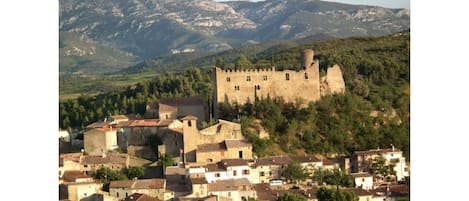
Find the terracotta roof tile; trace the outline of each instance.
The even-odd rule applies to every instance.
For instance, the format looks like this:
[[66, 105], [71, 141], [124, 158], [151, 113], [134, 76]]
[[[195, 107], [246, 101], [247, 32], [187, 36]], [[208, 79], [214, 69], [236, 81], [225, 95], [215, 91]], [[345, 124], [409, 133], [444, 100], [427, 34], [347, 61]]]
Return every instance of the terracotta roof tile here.
[[252, 145], [252, 144], [244, 140], [225, 140], [226, 147], [229, 148], [234, 148], [247, 147], [251, 147]]
[[246, 185], [250, 186], [251, 185], [248, 179], [244, 178], [240, 178], [242, 179], [233, 179], [223, 180], [219, 180], [215, 182], [211, 183], [208, 184], [208, 190], [209, 192], [224, 191], [230, 191], [239, 190], [241, 186], [246, 186]]
[[129, 180], [111, 181], [109, 188], [121, 188], [140, 189], [160, 189], [164, 188], [165, 184], [165, 179], [142, 179], [138, 180]]
[[226, 149], [225, 143], [221, 142], [223, 143], [207, 144], [202, 144], [197, 146], [197, 151], [200, 152], [209, 152], [213, 151], [226, 150], [227, 148]]
[[240, 159], [224, 159], [219, 162], [222, 164], [224, 164], [222, 165], [226, 167], [241, 166], [248, 166], [248, 164], [246, 160]]
[[111, 181], [109, 187], [110, 188], [132, 188], [133, 184], [134, 186], [134, 181], [132, 180], [120, 180], [118, 181]]
[[198, 118], [194, 116], [190, 115], [188, 115], [180, 119], [183, 120], [197, 120]]
[[83, 156], [82, 164], [127, 164], [128, 162], [128, 155], [126, 154], [108, 154], [104, 157], [100, 156]]
[[215, 164], [208, 164], [204, 166], [207, 170], [207, 172], [213, 172], [226, 171], [226, 166], [225, 168], [222, 164], [218, 163], [213, 163]]
[[205, 177], [201, 177], [203, 178], [190, 178], [191, 183], [194, 184], [208, 184], [208, 182]]
[[290, 158], [294, 161], [302, 163], [317, 162], [321, 162], [321, 159], [318, 158], [312, 155], [308, 156], [291, 156]]
[[393, 152], [398, 152], [402, 152], [399, 149], [395, 148], [394, 151], [392, 151], [394, 150], [390, 148], [388, 149], [373, 149], [365, 151], [355, 151], [354, 154], [357, 155], [366, 155], [379, 154]]
[[271, 157], [267, 157], [258, 159], [253, 166], [256, 167], [260, 166], [273, 165], [288, 165], [293, 160], [288, 156], [275, 156]]

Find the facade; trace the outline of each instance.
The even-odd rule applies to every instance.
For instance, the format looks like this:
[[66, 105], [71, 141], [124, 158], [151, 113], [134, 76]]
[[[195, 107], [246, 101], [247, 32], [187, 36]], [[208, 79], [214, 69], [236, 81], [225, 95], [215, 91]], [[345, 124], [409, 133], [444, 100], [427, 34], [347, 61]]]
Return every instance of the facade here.
[[140, 179], [138, 180], [131, 180], [111, 181], [109, 188], [110, 195], [116, 197], [120, 200], [124, 199], [130, 195], [136, 193], [145, 194], [158, 199], [164, 200], [164, 195], [166, 187], [166, 183], [165, 179]]
[[199, 97], [179, 97], [181, 98], [161, 99], [159, 101], [158, 111], [159, 113], [159, 117], [161, 120], [172, 119], [178, 119], [178, 118], [190, 115], [196, 116], [200, 121], [208, 121], [208, 110], [203, 98]]
[[226, 140], [222, 142], [214, 144], [203, 144], [197, 146], [196, 155], [196, 162], [199, 164], [216, 162], [225, 159], [237, 159], [235, 158], [244, 159], [252, 159], [252, 144], [244, 140]]
[[185, 163], [196, 163], [196, 150], [199, 145], [208, 144], [215, 144], [223, 142], [223, 141], [232, 139], [235, 140], [243, 140], [244, 138], [241, 132], [241, 125], [237, 123], [221, 120], [216, 124], [207, 128], [200, 130], [197, 127], [197, 117], [193, 116], [187, 116], [181, 119], [183, 123], [182, 129], [184, 146], [183, 144], [183, 155]]
[[373, 176], [370, 174], [366, 172], [362, 173], [352, 173], [351, 176], [353, 176], [355, 185], [356, 188], [360, 188], [364, 190], [372, 190], [373, 188]]
[[71, 201], [78, 201], [85, 200], [88, 198], [92, 197], [94, 194], [99, 193], [101, 188], [102, 188], [102, 184], [101, 183], [93, 182], [70, 182], [68, 183], [64, 183], [59, 185], [59, 200], [62, 199], [67, 199]]
[[248, 198], [257, 198], [256, 191], [251, 189], [253, 188], [252, 187], [249, 181], [245, 178], [240, 178], [242, 179], [235, 179], [221, 180], [211, 183], [208, 184], [208, 192], [213, 195], [217, 195], [221, 197], [230, 198], [233, 200], [231, 201], [237, 201], [248, 200]]
[[110, 170], [120, 171], [124, 169], [129, 167], [129, 156], [126, 154], [122, 154], [110, 153], [110, 154], [99, 156], [83, 156], [83, 159], [81, 165], [82, 165], [81, 170], [86, 172], [87, 173], [92, 173], [96, 172], [99, 168], [106, 167], [112, 169]]
[[402, 152], [402, 151], [393, 147], [389, 149], [374, 149], [366, 151], [356, 151], [351, 157], [351, 171], [354, 173], [367, 172], [371, 173], [371, 168], [374, 160], [380, 156], [384, 158], [386, 162], [386, 165], [393, 164], [394, 166], [394, 170], [396, 173], [396, 177], [397, 181], [401, 181], [407, 176], [409, 176], [409, 171]]
[[82, 153], [69, 153], [67, 154], [60, 154], [59, 157], [59, 178], [63, 178], [62, 177], [66, 170], [67, 171], [81, 171], [82, 169], [81, 164], [83, 156]]
[[251, 168], [253, 173], [251, 176], [251, 181], [256, 184], [259, 183], [268, 183], [273, 179], [280, 179], [282, 178], [282, 174], [284, 170], [292, 160], [290, 157], [286, 156], [274, 156], [272, 157], [267, 157], [258, 159], [252, 166]]
[[305, 49], [302, 54], [302, 64], [303, 70], [297, 71], [290, 70], [278, 71], [273, 67], [269, 69], [228, 70], [223, 70], [216, 67], [214, 70], [214, 105], [221, 103], [234, 103], [243, 104], [247, 102], [253, 102], [256, 98], [277, 97], [281, 97], [287, 102], [297, 102], [300, 98], [306, 103], [310, 101], [318, 101], [322, 95], [333, 93], [341, 93], [345, 90], [345, 86], [339, 65], [334, 65], [331, 70], [328, 69], [326, 76], [320, 79], [319, 74], [319, 60], [314, 60], [314, 52], [310, 49]]
[[240, 159], [226, 159], [217, 163], [211, 164], [204, 166], [205, 170], [205, 177], [209, 184], [210, 183], [221, 180], [236, 179], [246, 178], [250, 182], [250, 168], [246, 160]]
[[118, 147], [117, 140], [116, 129], [109, 125], [104, 125], [104, 127], [100, 128], [94, 128], [85, 132], [84, 135], [84, 150], [87, 154], [92, 155], [103, 155], [101, 154], [106, 153], [109, 151], [116, 150]]

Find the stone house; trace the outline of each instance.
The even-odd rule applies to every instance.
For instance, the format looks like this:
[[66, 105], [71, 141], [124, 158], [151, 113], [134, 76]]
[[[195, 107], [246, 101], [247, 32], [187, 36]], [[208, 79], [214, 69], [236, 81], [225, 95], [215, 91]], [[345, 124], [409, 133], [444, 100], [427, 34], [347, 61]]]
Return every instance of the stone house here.
[[116, 126], [118, 129], [118, 136], [119, 146], [122, 150], [127, 151], [128, 146], [141, 146], [146, 144], [148, 136], [157, 134], [157, 128], [159, 121], [158, 119], [141, 119], [139, 120], [131, 120], [119, 122]]
[[83, 156], [83, 161], [82, 159], [81, 166], [82, 164], [81, 170], [86, 172], [88, 174], [92, 174], [102, 167], [106, 167], [116, 171], [121, 171], [124, 169], [129, 167], [129, 156], [126, 154], [109, 153], [104, 155], [98, 156]]
[[251, 180], [253, 184], [262, 183], [269, 183], [270, 180], [275, 179], [282, 179], [282, 174], [284, 170], [292, 160], [289, 156], [273, 156], [271, 157], [266, 157], [258, 159], [257, 159], [251, 167], [251, 169], [253, 173], [251, 176]]
[[204, 100], [200, 97], [180, 97], [178, 98], [160, 99], [158, 109], [159, 117], [161, 120], [172, 119], [178, 119], [178, 118], [190, 115], [197, 117], [201, 121], [208, 121], [208, 109], [207, 105]]
[[62, 183], [78, 182], [82, 183], [87, 182], [93, 182], [94, 180], [91, 176], [85, 175], [84, 172], [78, 171], [65, 171], [61, 181], [59, 182]]
[[210, 183], [221, 180], [246, 178], [249, 182], [251, 172], [249, 167], [247, 161], [242, 159], [224, 159], [217, 163], [209, 164], [203, 166], [205, 169], [205, 176], [206, 180]]
[[146, 194], [152, 197], [164, 200], [164, 195], [166, 187], [166, 183], [165, 179], [139, 179], [137, 180], [129, 180], [111, 181], [109, 187], [110, 195], [116, 197], [120, 200], [124, 199], [130, 195], [137, 193]]
[[196, 155], [196, 160], [197, 164], [209, 163], [219, 161], [225, 159], [237, 159], [235, 158], [244, 159], [252, 159], [252, 144], [244, 140], [226, 140], [222, 142], [214, 144], [203, 144], [197, 146]]
[[72, 201], [80, 201], [85, 200], [91, 198], [94, 194], [99, 193], [100, 193], [100, 189], [102, 188], [102, 183], [101, 183], [93, 181], [91, 182], [68, 182], [60, 184], [59, 185], [59, 200], [61, 200], [66, 199]]
[[403, 157], [403, 152], [393, 147], [389, 149], [373, 149], [366, 151], [355, 151], [352, 155], [350, 161], [351, 172], [355, 173], [366, 172], [372, 173], [371, 168], [374, 160], [380, 156], [385, 159], [385, 165], [393, 164], [394, 168], [395, 174], [397, 181], [401, 181], [407, 176], [409, 176], [409, 170], [405, 161], [405, 157]]
[[190, 195], [184, 196], [188, 198], [192, 197], [196, 198], [200, 197], [204, 197], [208, 195], [209, 195], [208, 188], [208, 182], [205, 177], [197, 177], [195, 178], [191, 178], [189, 179], [189, 183], [190, 189], [192, 193]]
[[356, 188], [360, 188], [364, 190], [372, 190], [373, 188], [373, 177], [370, 173], [364, 172], [360, 173], [351, 173], [351, 175], [354, 179], [355, 186]]
[[62, 177], [65, 171], [82, 171], [81, 164], [83, 158], [83, 154], [81, 153], [69, 153], [67, 154], [60, 154], [59, 157], [59, 178], [63, 178]]
[[116, 150], [118, 147], [117, 141], [116, 128], [109, 124], [105, 124], [100, 128], [92, 128], [89, 130], [85, 131], [84, 136], [84, 150], [87, 154], [92, 155], [101, 155], [110, 151]]
[[181, 119], [183, 123], [182, 129], [183, 131], [183, 138], [184, 146], [183, 144], [184, 162], [187, 163], [196, 163], [196, 152], [197, 146], [205, 144], [215, 144], [223, 142], [223, 141], [232, 139], [239, 140], [245, 139], [241, 132], [241, 126], [240, 124], [227, 121], [223, 120], [219, 120], [217, 124], [211, 126], [201, 130], [197, 129], [197, 117], [193, 116], [187, 116]]
[[218, 180], [218, 181], [211, 183], [208, 184], [208, 190], [209, 194], [221, 196], [220, 197], [230, 198], [234, 201], [241, 201], [246, 200], [249, 198], [257, 198], [256, 191], [252, 190], [252, 186], [248, 179], [244, 178], [240, 178], [238, 179]]

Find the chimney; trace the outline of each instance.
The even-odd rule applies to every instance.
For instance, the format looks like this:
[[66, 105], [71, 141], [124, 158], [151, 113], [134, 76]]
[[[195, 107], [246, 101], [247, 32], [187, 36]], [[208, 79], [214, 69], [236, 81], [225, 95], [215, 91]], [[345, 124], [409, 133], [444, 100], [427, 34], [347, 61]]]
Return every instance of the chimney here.
[[395, 149], [394, 150], [394, 146], [395, 145], [391, 144], [392, 150], [393, 153]]

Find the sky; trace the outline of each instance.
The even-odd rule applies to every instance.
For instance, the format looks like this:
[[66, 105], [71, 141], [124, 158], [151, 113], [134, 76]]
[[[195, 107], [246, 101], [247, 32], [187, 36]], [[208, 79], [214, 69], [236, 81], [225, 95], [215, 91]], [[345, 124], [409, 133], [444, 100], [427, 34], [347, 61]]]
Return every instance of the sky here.
[[[410, 9], [410, 0], [328, 0], [326, 1], [335, 2], [339, 2], [349, 4], [369, 5], [378, 6], [389, 8], [405, 8]], [[216, 0], [214, 1], [221, 2], [230, 1], [228, 0]], [[253, 2], [261, 1], [263, 0], [250, 0]]]

